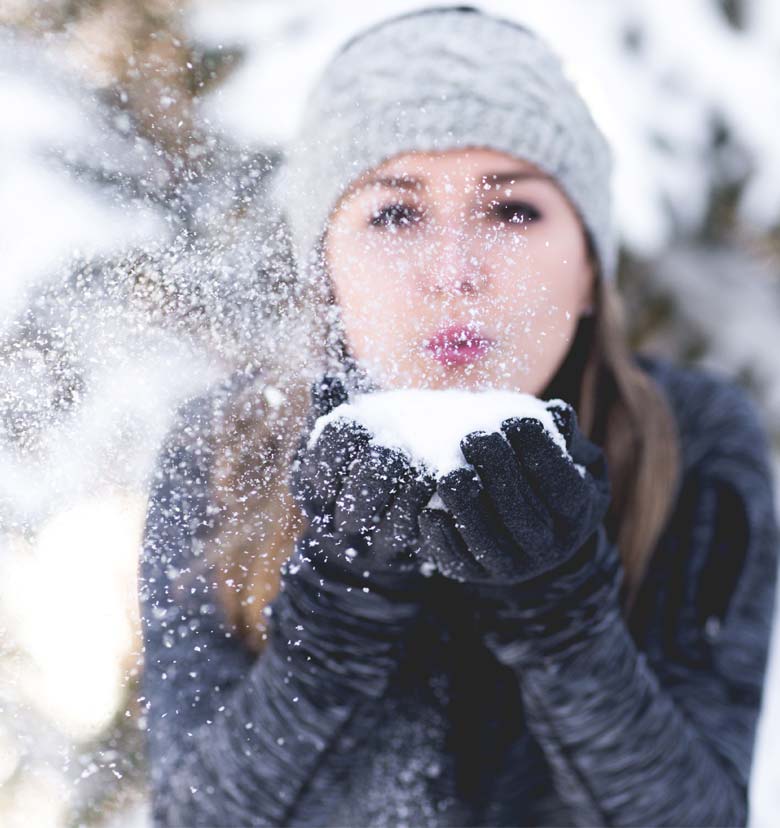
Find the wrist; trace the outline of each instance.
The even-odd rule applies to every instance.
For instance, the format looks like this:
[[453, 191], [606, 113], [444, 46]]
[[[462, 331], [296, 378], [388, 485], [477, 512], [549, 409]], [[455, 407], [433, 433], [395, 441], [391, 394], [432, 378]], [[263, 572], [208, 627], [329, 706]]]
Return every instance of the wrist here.
[[318, 546], [315, 552], [306, 539], [298, 543], [292, 556], [281, 567], [280, 592], [303, 613], [308, 614], [314, 623], [323, 625], [329, 629], [342, 628], [347, 632], [362, 630], [376, 637], [394, 637], [415, 619], [421, 608], [424, 576], [418, 573], [415, 577], [405, 574], [369, 572], [369, 577], [365, 576], [366, 569], [359, 564], [345, 562], [341, 556]]
[[406, 558], [399, 555], [391, 561], [378, 562], [373, 559], [371, 546], [360, 536], [344, 536], [340, 532], [306, 532], [297, 543], [293, 554], [283, 566], [283, 574], [294, 574], [332, 595], [343, 595], [355, 592], [354, 608], [357, 613], [361, 605], [371, 606], [374, 602], [358, 598], [357, 593], [376, 596], [379, 604], [384, 600], [393, 604], [420, 604], [427, 587], [428, 579], [421, 569], [420, 560], [410, 553]]
[[564, 563], [533, 580], [491, 589], [489, 596], [482, 590], [481, 599], [488, 608], [488, 622], [485, 640], [494, 652], [503, 651], [502, 662], [508, 657], [527, 663], [537, 658], [546, 662], [549, 658], [573, 653], [587, 644], [604, 626], [608, 626], [621, 616], [620, 591], [623, 580], [623, 569], [617, 548], [609, 542], [602, 524], [590, 539]]
[[392, 600], [375, 592], [367, 592], [321, 576], [308, 561], [304, 560], [283, 572], [280, 591], [269, 606], [268, 656], [279, 663], [289, 679], [294, 679], [300, 688], [320, 704], [342, 704], [345, 698], [360, 695], [378, 698], [386, 691], [389, 680], [399, 663], [409, 631], [419, 616], [420, 604]]

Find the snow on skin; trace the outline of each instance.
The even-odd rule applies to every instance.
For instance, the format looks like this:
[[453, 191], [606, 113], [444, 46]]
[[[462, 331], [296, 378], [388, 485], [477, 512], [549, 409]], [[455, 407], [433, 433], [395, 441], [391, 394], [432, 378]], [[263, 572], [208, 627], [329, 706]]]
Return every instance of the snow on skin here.
[[[571, 460], [563, 435], [558, 430], [549, 407], [563, 407], [568, 404], [559, 399], [544, 401], [530, 394], [502, 390], [472, 391], [457, 389], [432, 390], [426, 389], [399, 389], [356, 395], [352, 401], [338, 406], [315, 421], [307, 446], [311, 449], [328, 423], [343, 419], [361, 423], [369, 432], [373, 443], [400, 450], [409, 458], [411, 463], [439, 479], [457, 467], [470, 467], [459, 446], [463, 436], [475, 431], [501, 433], [501, 421], [511, 417], [528, 417], [537, 419], [566, 457]], [[439, 496], [434, 494], [429, 506], [444, 508]], [[574, 464], [581, 476], [585, 474], [584, 466]]]

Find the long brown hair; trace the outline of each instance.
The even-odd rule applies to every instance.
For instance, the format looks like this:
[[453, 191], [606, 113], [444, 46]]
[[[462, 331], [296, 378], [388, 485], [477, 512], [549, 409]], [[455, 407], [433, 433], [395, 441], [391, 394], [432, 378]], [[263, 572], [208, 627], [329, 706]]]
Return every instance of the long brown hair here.
[[[263, 611], [279, 590], [281, 563], [290, 555], [304, 521], [288, 490], [289, 467], [308, 414], [311, 359], [303, 348], [303, 359], [293, 366], [289, 356], [268, 365], [232, 397], [210, 437], [214, 454], [210, 480], [211, 494], [219, 513], [216, 522], [204, 541], [203, 564], [215, 568], [218, 599], [225, 615], [252, 650], [259, 652], [265, 643], [266, 616]], [[592, 316], [583, 317], [564, 362], [541, 397], [563, 397], [574, 406], [582, 432], [605, 450], [613, 497], [605, 523], [610, 538], [617, 544], [626, 572], [621, 597], [625, 616], [631, 609], [647, 563], [668, 516], [679, 470], [679, 442], [674, 417], [662, 392], [650, 376], [636, 364], [628, 343], [621, 299], [613, 285], [597, 277]], [[311, 348], [316, 352], [328, 322], [320, 294], [315, 302], [298, 301], [296, 323], [298, 337], [308, 328]], [[592, 267], [597, 265], [589, 244]], [[333, 303], [330, 291], [325, 307]]]

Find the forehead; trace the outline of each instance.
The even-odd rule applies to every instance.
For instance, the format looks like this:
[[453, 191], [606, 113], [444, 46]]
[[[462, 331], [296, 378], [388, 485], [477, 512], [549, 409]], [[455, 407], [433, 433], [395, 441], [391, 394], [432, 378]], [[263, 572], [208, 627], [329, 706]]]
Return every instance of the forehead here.
[[400, 154], [366, 171], [353, 182], [347, 190], [347, 194], [354, 194], [379, 187], [397, 187], [401, 189], [426, 189], [438, 182], [472, 184], [483, 182], [507, 183], [534, 178], [551, 180], [541, 169], [526, 160], [500, 151], [478, 148], [469, 148], [438, 152], [412, 152]]

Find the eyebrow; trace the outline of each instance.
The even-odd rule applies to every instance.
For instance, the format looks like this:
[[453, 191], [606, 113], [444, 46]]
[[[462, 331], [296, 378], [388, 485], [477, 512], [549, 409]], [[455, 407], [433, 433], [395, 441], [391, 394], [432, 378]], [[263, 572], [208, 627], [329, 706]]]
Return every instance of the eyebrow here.
[[[420, 186], [425, 184], [425, 180], [411, 176], [402, 175], [400, 176], [371, 176], [356, 186], [354, 192], [358, 192], [372, 185], [383, 187], [410, 190], [415, 190]], [[481, 183], [486, 184], [497, 185], [526, 180], [549, 180], [551, 176], [541, 173], [519, 171], [511, 172], [488, 174], [483, 175]]]

